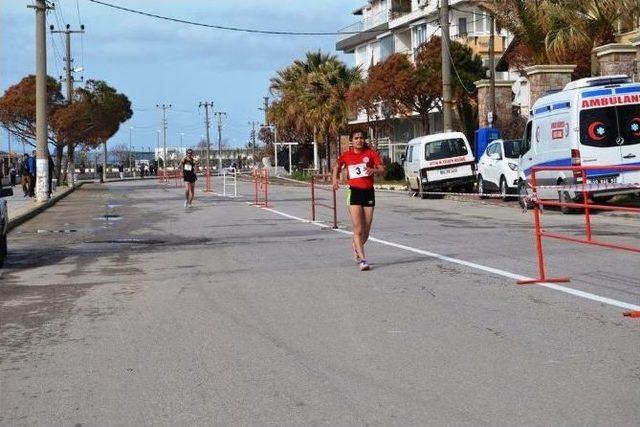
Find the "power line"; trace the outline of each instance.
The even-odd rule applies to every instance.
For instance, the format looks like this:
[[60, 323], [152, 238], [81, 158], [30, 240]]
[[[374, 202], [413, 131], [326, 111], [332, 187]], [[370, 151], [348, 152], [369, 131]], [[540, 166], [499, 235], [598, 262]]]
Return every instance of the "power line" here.
[[357, 31], [335, 32], [301, 32], [287, 31], [265, 30], [209, 24], [192, 21], [160, 15], [133, 9], [97, 0], [88, 0], [91, 2], [115, 9], [158, 19], [185, 24], [202, 27], [230, 31], [258, 34], [277, 35], [306, 36], [330, 36], [356, 34], [382, 34], [387, 30], [373, 30]]

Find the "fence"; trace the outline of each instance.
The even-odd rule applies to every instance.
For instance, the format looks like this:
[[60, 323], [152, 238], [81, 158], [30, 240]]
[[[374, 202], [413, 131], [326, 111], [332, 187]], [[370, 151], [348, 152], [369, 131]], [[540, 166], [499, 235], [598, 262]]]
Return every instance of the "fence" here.
[[[640, 171], [640, 166], [568, 166], [536, 167], [532, 168], [531, 184], [533, 193], [532, 199], [535, 234], [536, 253], [538, 265], [538, 279], [518, 281], [518, 284], [569, 282], [569, 277], [546, 277], [543, 243], [543, 238], [550, 238], [559, 240], [639, 253], [640, 247], [597, 239], [593, 237], [591, 218], [592, 211], [618, 211], [632, 213], [640, 213], [640, 208], [627, 206], [605, 205], [591, 203], [590, 198], [594, 191], [621, 190], [631, 191], [640, 188], [639, 183], [606, 183], [602, 184], [589, 182], [589, 171], [610, 171], [617, 172]], [[543, 230], [541, 219], [541, 211], [546, 206], [552, 206], [579, 209], [583, 211], [585, 219], [584, 230], [584, 237], [578, 237], [566, 234], [548, 232]], [[580, 183], [573, 185], [538, 185], [537, 173], [547, 171], [571, 171]], [[578, 202], [540, 200], [537, 196], [540, 189], [579, 192], [582, 200]], [[626, 312], [625, 316], [640, 317], [640, 312]]]
[[259, 170], [255, 170], [253, 174], [254, 190], [254, 201], [253, 205], [263, 207], [269, 207], [268, 189], [269, 187], [269, 173], [268, 169], [263, 169]]
[[[234, 169], [228, 170], [223, 171], [223, 196], [237, 197], [237, 171], [234, 167]], [[233, 191], [233, 195], [227, 193], [227, 189], [229, 186]]]
[[333, 215], [333, 227], [331, 228], [338, 229], [337, 216], [336, 190], [332, 187], [330, 191], [332, 192], [332, 204], [326, 204], [318, 201], [318, 199], [316, 196], [316, 181], [321, 178], [325, 183], [331, 180], [331, 174], [317, 174], [315, 175], [311, 175], [310, 183], [311, 193], [311, 199], [312, 221], [316, 222], [316, 207], [322, 207], [327, 208], [331, 210]]
[[212, 192], [212, 180], [211, 173], [209, 168], [205, 168], [204, 175], [204, 187], [203, 191], [206, 192]]

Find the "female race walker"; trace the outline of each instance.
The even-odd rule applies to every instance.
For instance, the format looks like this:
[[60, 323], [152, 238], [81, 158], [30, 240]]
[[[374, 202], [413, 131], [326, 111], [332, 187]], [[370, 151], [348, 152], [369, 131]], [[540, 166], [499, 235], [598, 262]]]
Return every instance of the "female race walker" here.
[[365, 257], [364, 246], [369, 237], [375, 204], [374, 180], [373, 175], [377, 173], [384, 173], [385, 169], [377, 152], [369, 148], [365, 141], [364, 133], [360, 131], [352, 131], [349, 137], [352, 148], [341, 155], [333, 170], [333, 188], [337, 190], [339, 186], [339, 178], [342, 168], [347, 168], [349, 189], [347, 199], [347, 203], [353, 226], [353, 239], [352, 243], [355, 259], [361, 271], [365, 271], [370, 269]]
[[193, 156], [193, 150], [189, 148], [186, 152], [186, 157], [181, 160], [180, 164], [180, 168], [183, 172], [183, 178], [185, 185], [185, 195], [186, 199], [184, 205], [186, 207], [191, 207], [193, 202], [194, 196], [195, 183], [197, 179], [196, 172], [196, 162]]

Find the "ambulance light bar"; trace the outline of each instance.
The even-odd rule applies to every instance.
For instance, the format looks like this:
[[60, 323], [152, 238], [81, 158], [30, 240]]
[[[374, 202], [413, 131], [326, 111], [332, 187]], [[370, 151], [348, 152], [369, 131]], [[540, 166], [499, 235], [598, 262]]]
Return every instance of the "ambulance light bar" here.
[[631, 78], [626, 75], [610, 75], [612, 76], [607, 76], [591, 77], [585, 78], [570, 82], [565, 86], [564, 90], [570, 90], [574, 89], [608, 85], [614, 84], [631, 83]]

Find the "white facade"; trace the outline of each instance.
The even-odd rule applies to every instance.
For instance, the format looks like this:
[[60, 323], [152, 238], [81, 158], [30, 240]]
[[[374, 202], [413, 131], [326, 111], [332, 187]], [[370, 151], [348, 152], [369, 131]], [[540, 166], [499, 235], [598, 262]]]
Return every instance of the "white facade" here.
[[[365, 77], [369, 67], [386, 59], [394, 53], [406, 53], [413, 61], [418, 47], [435, 35], [440, 35], [439, 20], [439, 0], [369, 0], [366, 5], [356, 10], [354, 14], [363, 17], [360, 21], [341, 30], [342, 34], [338, 38], [336, 49], [345, 53], [354, 53], [354, 66], [360, 66]], [[488, 63], [488, 40], [490, 32], [489, 16], [470, 1], [458, 0], [450, 0], [450, 37], [471, 47], [473, 51], [481, 56], [486, 66]], [[512, 37], [505, 29], [495, 31], [496, 56], [500, 55], [511, 41]], [[432, 130], [436, 130], [441, 121], [438, 112], [433, 115]], [[362, 123], [367, 121], [365, 113], [359, 113], [357, 119], [350, 123]], [[508, 73], [497, 73], [497, 79], [509, 79]]]

